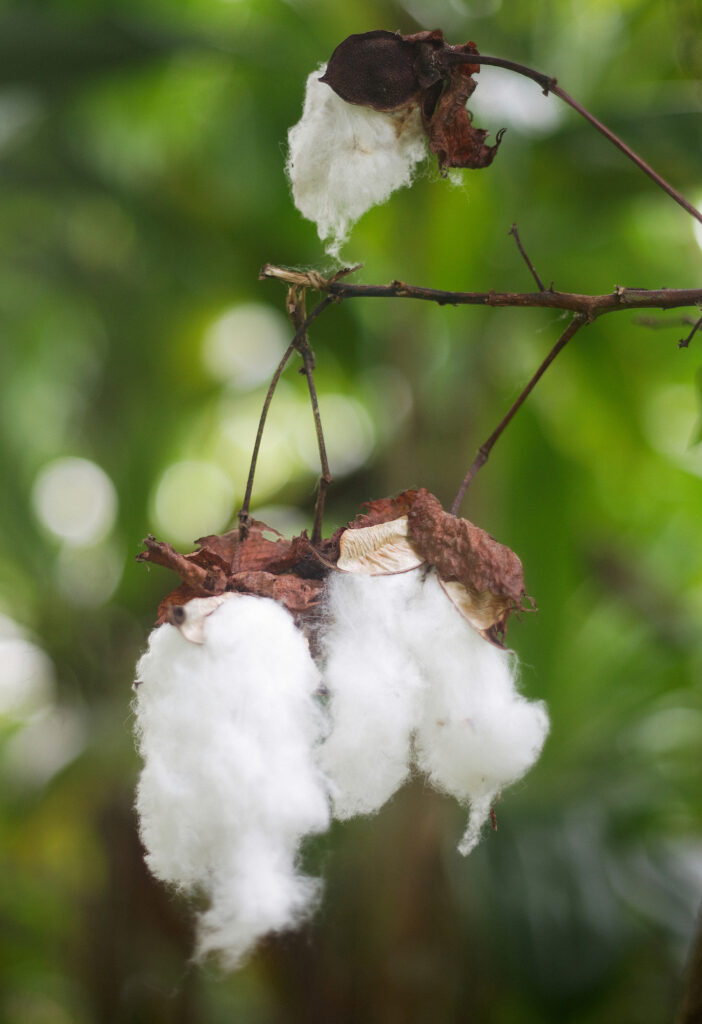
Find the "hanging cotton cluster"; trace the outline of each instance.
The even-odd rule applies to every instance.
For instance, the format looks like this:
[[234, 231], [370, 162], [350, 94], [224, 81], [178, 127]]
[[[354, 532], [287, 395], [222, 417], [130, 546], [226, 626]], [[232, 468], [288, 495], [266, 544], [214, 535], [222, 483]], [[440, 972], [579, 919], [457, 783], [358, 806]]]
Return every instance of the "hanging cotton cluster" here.
[[346, 103], [320, 78], [326, 69], [324, 65], [308, 76], [302, 118], [288, 133], [289, 154], [286, 167], [295, 204], [304, 217], [316, 223], [319, 236], [330, 254], [337, 256], [353, 225], [372, 206], [385, 202], [394, 190], [410, 184], [416, 164], [424, 159], [427, 154], [420, 114], [416, 106], [388, 113]]
[[[498, 645], [510, 614], [522, 606], [525, 594], [521, 563], [515, 554], [472, 523], [445, 512], [437, 498], [422, 488], [374, 502], [349, 527], [314, 545], [305, 533], [291, 540], [271, 536], [266, 524], [250, 521], [245, 528], [200, 539], [198, 550], [184, 556], [150, 536], [140, 559], [173, 568], [184, 582], [161, 603], [158, 626], [138, 667], [136, 729], [144, 765], [136, 797], [141, 833], [152, 873], [183, 891], [204, 896], [209, 905], [199, 918], [199, 955], [216, 952], [227, 966], [235, 966], [263, 935], [294, 926], [314, 905], [319, 883], [299, 873], [299, 851], [304, 837], [329, 827], [329, 800], [338, 819], [376, 812], [416, 769], [436, 788], [470, 806], [468, 827], [458, 849], [466, 855], [476, 844], [493, 802], [503, 788], [521, 777], [538, 757], [549, 727], [544, 705], [525, 701], [515, 686], [515, 657]], [[311, 656], [307, 638], [311, 637], [320, 669]]]
[[270, 599], [230, 594], [209, 600], [219, 606], [209, 616], [198, 615], [197, 600], [185, 606], [183, 630], [167, 623], [157, 628], [138, 667], [136, 730], [144, 765], [138, 787], [137, 806], [148, 865], [155, 876], [183, 891], [203, 894], [210, 903], [199, 919], [198, 954], [217, 953], [225, 966], [234, 967], [266, 932], [284, 930], [296, 924], [312, 908], [319, 883], [299, 873], [297, 865], [301, 838], [327, 829], [329, 817], [326, 789], [311, 753], [319, 736], [321, 717], [314, 695], [320, 680], [304, 638], [285, 609]]
[[[332, 783], [335, 814], [340, 818], [377, 811], [404, 781], [411, 769], [413, 744], [416, 765], [434, 786], [471, 805], [469, 823], [458, 850], [465, 855], [478, 843], [482, 827], [500, 790], [522, 776], [538, 757], [548, 730], [548, 719], [542, 703], [529, 703], [515, 690], [514, 658], [488, 641], [463, 617], [433, 569], [428, 571], [407, 539], [407, 517], [343, 534], [340, 563], [348, 574], [333, 576], [328, 585], [328, 600], [332, 623], [326, 637], [325, 683], [330, 693], [331, 731], [320, 751], [320, 761]], [[398, 575], [372, 575], [395, 570]]]

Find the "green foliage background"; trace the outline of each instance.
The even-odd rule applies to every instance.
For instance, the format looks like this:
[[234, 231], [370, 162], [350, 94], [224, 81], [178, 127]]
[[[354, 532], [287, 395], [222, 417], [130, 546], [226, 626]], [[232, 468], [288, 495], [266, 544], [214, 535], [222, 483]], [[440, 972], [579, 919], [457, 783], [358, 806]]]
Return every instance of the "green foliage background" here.
[[[313, 228], [292, 207], [283, 172], [285, 131], [299, 117], [305, 76], [351, 31], [442, 27], [449, 39], [544, 69], [635, 147], [694, 202], [702, 196], [702, 15], [694, 2], [449, 0], [336, 4], [308, 0], [24, 0], [0, 7], [0, 452], [3, 461], [0, 543], [1, 679], [9, 676], [18, 633], [51, 659], [56, 688], [41, 707], [9, 709], [1, 718], [0, 1019], [7, 1024], [257, 1022], [659, 1022], [673, 1015], [702, 889], [700, 785], [702, 554], [697, 342], [680, 352], [675, 343], [688, 329], [667, 313], [665, 329], [642, 328], [628, 313], [608, 317], [577, 336], [520, 413], [471, 489], [463, 513], [519, 552], [540, 613], [511, 626], [527, 695], [548, 700], [553, 730], [537, 768], [500, 802], [498, 828], [466, 862], [455, 851], [464, 812], [415, 782], [374, 819], [337, 827], [308, 853], [326, 876], [326, 899], [316, 920], [300, 934], [270, 942], [233, 977], [188, 967], [192, 938], [189, 909], [152, 882], [143, 866], [130, 805], [138, 767], [130, 735], [133, 667], [171, 577], [133, 562], [146, 532], [185, 545], [156, 515], [158, 489], [169, 466], [191, 459], [216, 465], [239, 503], [261, 390], [214, 378], [202, 360], [207, 330], [229, 309], [247, 301], [283, 310], [283, 287], [256, 279], [263, 262], [330, 268]], [[699, 287], [700, 253], [689, 218], [569, 109], [529, 130], [512, 109], [488, 117], [494, 73], [484, 71], [472, 105], [480, 126], [510, 127], [494, 167], [444, 183], [433, 169], [361, 220], [344, 252], [366, 283], [401, 279], [438, 288], [531, 290], [531, 281], [507, 233], [514, 220], [541, 275], [563, 290], [599, 293], [615, 287]], [[328, 529], [352, 518], [360, 502], [413, 485], [427, 485], [448, 504], [469, 462], [564, 325], [554, 312], [461, 309], [369, 300], [331, 308], [313, 329], [322, 415], [327, 394], [348, 396], [373, 450], [338, 480], [329, 502]], [[86, 550], [61, 544], [37, 514], [36, 479], [45, 467], [64, 455], [91, 459], [111, 478], [120, 503], [113, 532]], [[285, 434], [313, 438], [302, 378], [289, 371], [274, 439], [263, 454], [264, 503], [311, 515], [315, 474]], [[559, 102], [518, 79], [515, 95], [540, 111]], [[204, 521], [192, 537], [228, 524]]]

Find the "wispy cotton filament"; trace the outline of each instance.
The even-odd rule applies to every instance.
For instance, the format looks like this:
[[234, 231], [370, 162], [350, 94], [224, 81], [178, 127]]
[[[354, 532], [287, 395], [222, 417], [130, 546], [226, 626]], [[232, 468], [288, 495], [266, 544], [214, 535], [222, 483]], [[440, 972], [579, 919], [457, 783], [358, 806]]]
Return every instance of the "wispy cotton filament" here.
[[425, 136], [417, 106], [408, 111], [385, 113], [345, 102], [326, 84], [318, 80], [327, 67], [323, 66], [308, 76], [302, 118], [288, 133], [289, 154], [286, 167], [296, 208], [308, 219], [316, 223], [319, 235], [331, 255], [337, 256], [355, 222], [373, 206], [385, 202], [394, 190], [410, 184], [416, 164], [427, 157]]
[[144, 765], [138, 786], [137, 806], [148, 865], [155, 876], [185, 892], [203, 893], [210, 905], [199, 918], [198, 954], [217, 953], [225, 967], [235, 967], [263, 934], [293, 927], [314, 905], [319, 883], [298, 873], [297, 864], [301, 838], [327, 829], [329, 816], [325, 785], [312, 757], [322, 721], [314, 695], [320, 679], [305, 642], [286, 610], [267, 598], [231, 596], [204, 621], [204, 644], [189, 643], [173, 625], [163, 625], [153, 632], [148, 650], [139, 663], [135, 705], [137, 734]]

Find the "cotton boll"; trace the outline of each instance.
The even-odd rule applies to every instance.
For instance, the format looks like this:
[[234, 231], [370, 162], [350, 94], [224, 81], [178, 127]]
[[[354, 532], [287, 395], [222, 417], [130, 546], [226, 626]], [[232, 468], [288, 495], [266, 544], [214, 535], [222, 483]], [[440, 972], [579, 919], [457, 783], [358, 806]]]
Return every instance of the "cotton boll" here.
[[415, 606], [418, 627], [414, 634], [414, 648], [427, 682], [424, 706], [416, 737], [416, 762], [436, 787], [470, 803], [471, 811], [467, 830], [459, 847], [460, 852], [467, 854], [476, 845], [493, 801], [501, 789], [520, 778], [537, 759], [548, 731], [548, 718], [542, 702], [530, 703], [517, 692], [514, 681], [512, 656], [492, 645], [467, 624], [443, 593], [435, 576], [430, 574], [424, 585], [421, 604]]
[[288, 133], [289, 153], [286, 169], [291, 183], [295, 205], [306, 218], [316, 223], [320, 239], [328, 240], [327, 251], [336, 257], [354, 223], [372, 206], [385, 202], [393, 191], [410, 183], [415, 165], [426, 157], [425, 138], [418, 109], [414, 108], [390, 114], [345, 102], [326, 84], [318, 80], [325, 70], [325, 65], [308, 76], [302, 118]]
[[211, 904], [201, 919], [199, 953], [218, 951], [226, 966], [234, 966], [266, 931], [289, 928], [309, 909], [316, 883], [298, 874], [295, 866], [301, 838], [327, 828], [329, 815], [325, 784], [314, 762], [312, 749], [320, 734], [321, 718], [314, 696], [320, 680], [305, 641], [284, 608], [265, 598], [232, 595], [204, 621], [202, 645], [188, 642], [174, 626], [164, 625], [155, 630], [138, 668], [139, 685], [135, 702], [137, 736], [144, 763], [137, 794], [137, 809], [149, 867], [157, 877], [184, 890], [202, 890]]
[[419, 713], [419, 703], [423, 684], [402, 626], [407, 612], [420, 597], [421, 574], [415, 571], [390, 576], [370, 576], [353, 573], [334, 574], [328, 583], [327, 607], [331, 622], [325, 640], [324, 680], [330, 694], [330, 733], [319, 751], [320, 765], [331, 781], [335, 816], [343, 818], [376, 812], [406, 779], [409, 769], [411, 735]]

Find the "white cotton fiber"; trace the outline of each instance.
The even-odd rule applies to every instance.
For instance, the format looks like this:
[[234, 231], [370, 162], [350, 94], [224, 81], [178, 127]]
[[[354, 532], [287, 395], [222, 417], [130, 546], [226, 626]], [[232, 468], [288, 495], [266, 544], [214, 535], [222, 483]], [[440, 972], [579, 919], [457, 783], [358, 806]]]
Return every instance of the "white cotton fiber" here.
[[414, 652], [426, 681], [424, 703], [416, 734], [416, 757], [418, 766], [435, 786], [470, 804], [470, 815], [467, 830], [458, 848], [465, 855], [476, 845], [492, 804], [502, 788], [520, 778], [537, 759], [548, 731], [548, 719], [543, 703], [529, 703], [515, 688], [513, 656], [489, 643], [465, 621], [448, 599], [433, 572], [424, 582], [421, 601], [414, 605], [417, 627], [413, 632]]
[[324, 640], [325, 652], [323, 676], [330, 695], [330, 733], [318, 753], [321, 767], [330, 779], [335, 817], [343, 818], [376, 812], [405, 780], [409, 771], [411, 737], [419, 712], [422, 682], [404, 630], [405, 616], [420, 596], [421, 573], [414, 571], [397, 575], [371, 576], [354, 573], [333, 574], [328, 582], [327, 603], [330, 624]]
[[426, 157], [425, 138], [418, 109], [388, 114], [345, 102], [325, 83], [318, 81], [325, 70], [325, 65], [308, 76], [302, 118], [288, 133], [289, 154], [286, 166], [296, 207], [308, 219], [316, 223], [320, 238], [327, 243], [327, 251], [336, 257], [354, 223], [372, 206], [385, 202], [393, 191], [410, 183], [415, 165]]
[[234, 967], [264, 933], [292, 927], [311, 907], [317, 882], [299, 874], [296, 865], [301, 838], [327, 828], [329, 815], [325, 784], [314, 762], [313, 747], [319, 737], [320, 717], [314, 695], [320, 680], [304, 639], [286, 610], [269, 599], [233, 595], [205, 619], [203, 644], [189, 643], [173, 625], [163, 625], [152, 633], [148, 650], [139, 663], [135, 704], [137, 737], [144, 762], [137, 793], [137, 809], [149, 867], [155, 876], [184, 890], [205, 894], [210, 906], [200, 918], [199, 953], [217, 952], [225, 966]]

